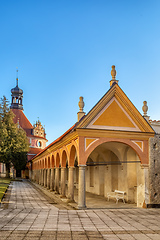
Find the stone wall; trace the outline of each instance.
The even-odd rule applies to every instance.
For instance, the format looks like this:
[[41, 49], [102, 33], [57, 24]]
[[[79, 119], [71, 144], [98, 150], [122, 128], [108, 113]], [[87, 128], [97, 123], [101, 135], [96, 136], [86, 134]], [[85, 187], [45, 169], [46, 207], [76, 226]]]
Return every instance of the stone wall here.
[[160, 204], [160, 135], [156, 134], [154, 138], [150, 138], [149, 145], [149, 162], [150, 160], [149, 167], [149, 184], [150, 200], [150, 204]]

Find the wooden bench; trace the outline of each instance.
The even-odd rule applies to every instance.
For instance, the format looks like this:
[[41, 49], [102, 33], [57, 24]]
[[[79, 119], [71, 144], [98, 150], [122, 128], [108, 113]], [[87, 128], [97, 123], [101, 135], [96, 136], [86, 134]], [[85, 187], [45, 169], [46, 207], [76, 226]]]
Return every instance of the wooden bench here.
[[109, 202], [109, 198], [115, 198], [116, 200], [116, 205], [120, 199], [122, 199], [125, 205], [125, 199], [124, 198], [125, 192], [124, 191], [114, 190], [116, 191], [107, 193], [107, 197]]

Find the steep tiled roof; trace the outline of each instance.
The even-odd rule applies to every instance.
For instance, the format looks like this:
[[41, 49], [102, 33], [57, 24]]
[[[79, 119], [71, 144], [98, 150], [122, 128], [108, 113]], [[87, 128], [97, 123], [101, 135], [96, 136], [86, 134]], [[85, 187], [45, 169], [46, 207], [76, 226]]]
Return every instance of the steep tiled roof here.
[[11, 109], [14, 114], [15, 114], [14, 121], [16, 123], [17, 123], [19, 119], [19, 124], [21, 127], [22, 128], [26, 131], [26, 135], [29, 137], [31, 137], [39, 139], [39, 138], [42, 139], [46, 139], [45, 137], [37, 136], [32, 135], [32, 132], [33, 126], [30, 122], [25, 115], [22, 110], [18, 109]]
[[17, 123], [19, 118], [19, 125], [25, 130], [28, 137], [30, 136], [34, 136], [31, 134], [31, 132], [33, 128], [32, 124], [31, 124], [25, 115], [22, 110], [18, 109], [12, 109], [13, 113], [15, 114], [14, 121], [16, 123]]
[[40, 148], [33, 148], [31, 147], [28, 153], [31, 154], [37, 154], [41, 152], [43, 150]]

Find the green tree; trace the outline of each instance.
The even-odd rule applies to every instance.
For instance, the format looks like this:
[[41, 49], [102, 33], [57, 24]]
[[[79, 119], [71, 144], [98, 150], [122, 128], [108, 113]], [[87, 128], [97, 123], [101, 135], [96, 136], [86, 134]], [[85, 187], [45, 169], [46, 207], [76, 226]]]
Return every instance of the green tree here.
[[1, 99], [0, 110], [0, 162], [2, 162], [6, 164], [6, 175], [8, 178], [11, 165], [12, 163], [16, 170], [19, 170], [24, 169], [27, 159], [27, 153], [29, 150], [29, 142], [25, 132], [22, 128], [18, 127], [13, 121], [14, 117], [12, 110], [10, 110], [8, 101], [4, 95], [2, 99]]

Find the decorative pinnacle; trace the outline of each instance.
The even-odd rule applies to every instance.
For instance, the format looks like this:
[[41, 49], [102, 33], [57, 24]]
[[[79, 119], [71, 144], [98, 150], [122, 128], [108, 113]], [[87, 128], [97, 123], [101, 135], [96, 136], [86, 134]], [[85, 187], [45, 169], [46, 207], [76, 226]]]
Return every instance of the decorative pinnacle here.
[[144, 101], [143, 103], [143, 107], [142, 108], [144, 116], [143, 114], [143, 116], [146, 117], [147, 117], [148, 106], [147, 105], [147, 101]]
[[79, 103], [78, 104], [80, 113], [81, 112], [83, 112], [84, 104], [83, 97], [81, 97], [83, 96], [79, 97]]
[[82, 95], [80, 98], [79, 96], [79, 100], [78, 104], [79, 108], [79, 112], [77, 114], [78, 122], [85, 114], [85, 112], [83, 110], [85, 104], [84, 103]]
[[115, 65], [112, 65], [111, 76], [112, 76], [112, 80], [116, 80], [116, 74]]

